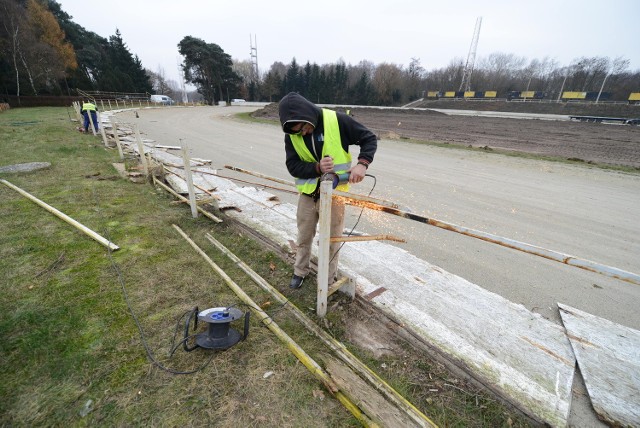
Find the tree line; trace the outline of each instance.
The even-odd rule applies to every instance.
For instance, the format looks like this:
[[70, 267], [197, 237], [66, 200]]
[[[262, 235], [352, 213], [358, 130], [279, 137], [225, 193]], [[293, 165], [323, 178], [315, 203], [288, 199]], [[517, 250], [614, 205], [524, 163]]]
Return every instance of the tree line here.
[[3, 93], [9, 95], [70, 95], [75, 93], [75, 89], [126, 92], [149, 92], [153, 90], [150, 79], [137, 55], [132, 55], [117, 28], [115, 34], [106, 39], [72, 21], [72, 17], [62, 10], [61, 5], [53, 0], [0, 0], [0, 83]]
[[[9, 95], [73, 95], [76, 89], [110, 92], [129, 92], [166, 94], [180, 100], [184, 85], [168, 79], [161, 68], [155, 71], [145, 69], [137, 55], [131, 53], [118, 29], [107, 39], [87, 30], [73, 21], [55, 0], [0, 0], [0, 83], [3, 93]], [[183, 58], [182, 68], [184, 81], [196, 87], [199, 99], [210, 105], [235, 98], [259, 101], [276, 101], [292, 90], [315, 102], [363, 105], [400, 105], [424, 97], [428, 91], [459, 91], [465, 64], [461, 58], [455, 58], [445, 67], [426, 71], [418, 58], [412, 58], [408, 66], [385, 62], [377, 65], [365, 59], [354, 66], [343, 61], [321, 65], [314, 63], [299, 64], [294, 57], [289, 63], [274, 62], [265, 73], [258, 72], [249, 60], [234, 60], [219, 45], [186, 35], [177, 46]], [[629, 62], [626, 58], [590, 57], [575, 58], [568, 66], [549, 58], [529, 60], [513, 54], [497, 52], [479, 59], [470, 77], [470, 89], [477, 91], [497, 91], [499, 98], [511, 91], [537, 91], [545, 93], [546, 98], [556, 99], [562, 91], [592, 92], [602, 90], [611, 94], [610, 100], [626, 100], [630, 92], [640, 92], [640, 70], [629, 71]]]
[[[234, 67], [242, 77], [242, 89], [248, 98], [274, 102], [293, 90], [318, 103], [338, 103], [362, 105], [400, 105], [425, 97], [430, 90], [439, 92], [465, 90], [460, 87], [465, 66], [461, 58], [453, 59], [447, 67], [426, 71], [418, 58], [412, 58], [408, 67], [391, 63], [374, 64], [368, 61], [362, 61], [354, 66], [343, 62], [321, 65], [308, 62], [301, 67], [294, 57], [289, 64], [275, 62], [260, 80], [245, 70], [249, 70], [245, 63], [235, 63]], [[574, 59], [567, 67], [550, 58], [530, 60], [511, 54], [493, 53], [484, 58], [480, 58], [470, 77], [470, 89], [474, 91], [497, 91], [499, 97], [504, 97], [511, 91], [542, 91], [547, 99], [556, 99], [563, 91], [596, 92], [602, 90], [611, 94], [610, 100], [627, 100], [630, 92], [640, 92], [640, 71], [628, 71], [629, 61], [623, 58], [593, 57], [582, 57]]]

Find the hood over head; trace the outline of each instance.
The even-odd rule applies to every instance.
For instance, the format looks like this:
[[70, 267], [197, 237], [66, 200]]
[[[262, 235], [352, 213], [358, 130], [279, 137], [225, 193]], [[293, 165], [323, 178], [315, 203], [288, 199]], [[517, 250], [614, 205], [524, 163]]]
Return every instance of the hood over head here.
[[291, 133], [290, 128], [299, 122], [309, 123], [315, 128], [322, 113], [321, 109], [298, 93], [291, 92], [284, 97], [283, 97], [279, 104], [279, 117], [282, 128], [285, 133]]

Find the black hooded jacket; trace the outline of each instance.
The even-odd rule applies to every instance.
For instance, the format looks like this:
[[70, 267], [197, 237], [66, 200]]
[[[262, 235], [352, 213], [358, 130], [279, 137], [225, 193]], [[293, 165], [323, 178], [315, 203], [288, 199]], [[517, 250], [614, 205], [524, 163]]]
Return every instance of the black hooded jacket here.
[[[279, 116], [282, 129], [286, 133], [285, 138], [286, 165], [290, 174], [297, 178], [312, 178], [321, 176], [316, 167], [316, 163], [305, 162], [298, 155], [288, 134], [292, 123], [303, 121], [315, 126], [312, 134], [304, 136], [305, 144], [318, 163], [321, 159], [324, 139], [324, 133], [322, 109], [318, 107], [299, 94], [292, 92], [282, 98], [279, 104]], [[360, 145], [360, 151], [357, 159], [372, 163], [377, 147], [377, 136], [350, 116], [337, 111], [337, 117], [343, 149], [348, 153], [350, 145]]]

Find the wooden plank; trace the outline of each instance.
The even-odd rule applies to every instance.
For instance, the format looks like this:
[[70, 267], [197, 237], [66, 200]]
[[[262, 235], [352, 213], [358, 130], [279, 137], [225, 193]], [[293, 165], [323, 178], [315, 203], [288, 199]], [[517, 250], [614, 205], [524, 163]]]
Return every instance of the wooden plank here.
[[96, 112], [97, 118], [97, 120], [99, 124], [99, 128], [103, 142], [106, 148], [107, 146], [108, 148], [108, 143], [107, 138], [104, 127], [104, 123], [102, 122], [100, 112]]
[[401, 409], [421, 427], [432, 427], [436, 426], [431, 420], [390, 386], [369, 367], [348, 351], [344, 344], [338, 341], [322, 329], [275, 288], [260, 276], [228, 249], [208, 233], [204, 236], [217, 248], [227, 256], [241, 269], [250, 276], [255, 283], [283, 305], [285, 309], [295, 316], [298, 321], [314, 334], [337, 355], [339, 359], [366, 381], [388, 400]]
[[120, 139], [118, 133], [118, 125], [116, 120], [114, 116], [110, 116], [110, 120], [112, 124], [112, 128], [114, 137], [118, 151], [120, 160], [124, 160], [124, 155], [120, 141]]
[[329, 288], [327, 292], [327, 296], [330, 296], [340, 289], [340, 288], [350, 279], [346, 277], [342, 277], [333, 283]]
[[381, 427], [419, 427], [421, 426], [408, 416], [405, 412], [400, 410], [394, 405], [388, 401], [379, 393], [342, 363], [329, 355], [323, 354], [322, 359], [331, 378], [338, 386], [341, 391], [348, 397], [374, 421]]
[[616, 426], [640, 426], [640, 331], [629, 328], [565, 305], [558, 303], [562, 319], [575, 354], [590, 398], [597, 414], [605, 421]]
[[319, 218], [319, 230], [318, 237], [319, 243], [317, 277], [317, 315], [323, 317], [326, 315], [327, 307], [330, 255], [330, 238], [331, 216], [332, 182], [322, 181], [320, 185]]
[[197, 218], [197, 208], [195, 192], [191, 171], [190, 161], [189, 160], [187, 143], [181, 140], [182, 146], [182, 152], [183, 162], [185, 167], [184, 172], [186, 180], [189, 198], [189, 201], [192, 213], [193, 218]]

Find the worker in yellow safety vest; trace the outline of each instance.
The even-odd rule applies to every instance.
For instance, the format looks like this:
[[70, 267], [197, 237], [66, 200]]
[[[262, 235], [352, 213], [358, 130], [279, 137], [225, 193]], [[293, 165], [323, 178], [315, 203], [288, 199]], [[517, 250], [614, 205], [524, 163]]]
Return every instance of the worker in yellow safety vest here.
[[[336, 190], [348, 191], [349, 185], [361, 182], [364, 178], [368, 168], [373, 160], [377, 147], [377, 137], [371, 131], [347, 114], [320, 108], [299, 94], [291, 92], [279, 102], [279, 117], [285, 136], [286, 167], [295, 180], [299, 193], [297, 212], [298, 235], [294, 273], [290, 283], [290, 288], [300, 288], [310, 269], [311, 246], [314, 239], [319, 218], [319, 180], [324, 174], [333, 173], [337, 177], [342, 177]], [[344, 205], [333, 199], [331, 210], [331, 236], [341, 236], [344, 228]], [[341, 244], [333, 242], [330, 246], [329, 285], [337, 279], [338, 258], [336, 254]], [[358, 145], [360, 149], [357, 163], [353, 167], [349, 149], [349, 145]]]
[[89, 117], [90, 113], [96, 131], [100, 130], [99, 129], [99, 125], [97, 119], [97, 106], [90, 101], [91, 100], [87, 100], [83, 102], [81, 112], [84, 118], [84, 132], [89, 132], [91, 123]]

